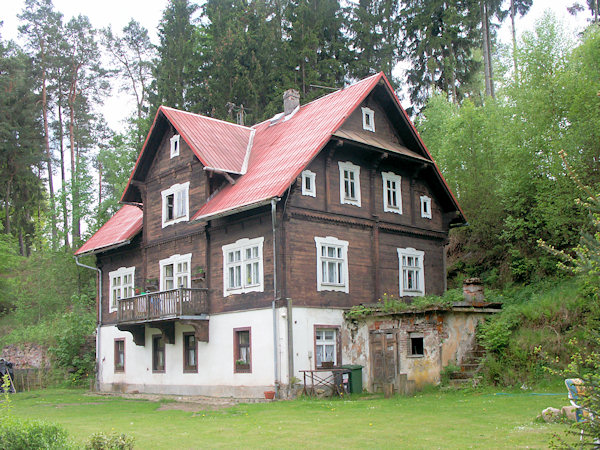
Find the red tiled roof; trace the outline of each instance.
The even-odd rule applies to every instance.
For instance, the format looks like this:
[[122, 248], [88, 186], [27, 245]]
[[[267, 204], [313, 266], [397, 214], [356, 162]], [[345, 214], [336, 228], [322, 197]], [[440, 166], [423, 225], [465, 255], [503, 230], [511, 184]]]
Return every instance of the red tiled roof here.
[[228, 185], [210, 200], [193, 216], [192, 220], [201, 219], [267, 201], [272, 198], [281, 196], [294, 180], [330, 139], [333, 132], [337, 130], [342, 124], [371, 91], [384, 74], [379, 73], [346, 88], [327, 95], [301, 107], [294, 115], [287, 120], [280, 119], [275, 125], [269, 120], [252, 127], [256, 130], [250, 155], [246, 174], [238, 179], [234, 185]]
[[126, 243], [141, 231], [143, 218], [143, 211], [138, 207], [130, 205], [124, 205], [121, 209], [104, 224], [88, 241], [75, 252], [75, 255], [80, 255], [88, 253], [93, 253], [116, 246]]
[[241, 174], [245, 172], [244, 162], [252, 142], [251, 137], [254, 132], [251, 128], [167, 107], [161, 106], [158, 110], [163, 112], [205, 167]]

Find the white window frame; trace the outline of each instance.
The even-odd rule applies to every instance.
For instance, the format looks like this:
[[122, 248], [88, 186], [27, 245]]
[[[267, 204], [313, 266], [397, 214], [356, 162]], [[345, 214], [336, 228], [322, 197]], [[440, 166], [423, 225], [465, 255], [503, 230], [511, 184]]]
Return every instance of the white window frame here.
[[[116, 311], [118, 306], [118, 300], [124, 298], [130, 298], [134, 296], [135, 292], [134, 290], [135, 286], [135, 267], [122, 267], [114, 271], [109, 272], [109, 311], [112, 312]], [[128, 276], [130, 276], [130, 282], [126, 284], [123, 283], [123, 279]], [[119, 281], [118, 287], [115, 285], [115, 281], [118, 277]], [[114, 294], [117, 289], [119, 291], [117, 295]]]
[[[302, 172], [302, 195], [316, 197], [316, 188], [315, 184], [316, 174], [310, 170], [306, 170]], [[307, 187], [307, 179], [310, 185], [311, 186]]]
[[[244, 238], [233, 243], [222, 246], [223, 258], [223, 296], [226, 297], [233, 294], [239, 294], [253, 292], [264, 292], [263, 251], [264, 237], [252, 238], [254, 239]], [[239, 274], [239, 284], [230, 287], [230, 269]], [[231, 260], [229, 254], [239, 252], [239, 259]], [[255, 255], [252, 248], [257, 248], [257, 252]], [[252, 277], [253, 272], [258, 276]], [[254, 278], [249, 281], [248, 276]], [[250, 254], [246, 253], [250, 250]]]
[[[175, 254], [168, 258], [159, 261], [160, 273], [160, 290], [163, 291], [179, 288], [182, 283], [185, 288], [191, 288], [191, 261], [192, 253], [182, 255], [180, 254]], [[173, 287], [169, 289], [168, 290], [166, 285], [167, 280], [165, 274], [165, 267], [172, 264], [173, 268], [172, 274], [173, 282]], [[178, 264], [184, 264], [187, 263], [187, 271], [182, 271], [178, 269]], [[183, 279], [184, 283], [179, 282]]]
[[[392, 172], [382, 172], [383, 192], [383, 204], [385, 212], [390, 212], [398, 214], [402, 214], [402, 201], [401, 178], [400, 176]], [[389, 199], [389, 195], [395, 195], [396, 205], [390, 204]], [[388, 182], [391, 184], [396, 184], [394, 189], [388, 186]]]
[[[344, 204], [348, 204], [361, 207], [360, 171], [360, 166], [354, 164], [350, 162], [344, 162], [338, 161], [340, 177], [340, 203]], [[351, 192], [346, 193], [346, 181], [345, 174], [346, 170], [349, 174], [353, 173], [353, 180], [347, 179], [349, 190], [352, 182], [354, 185], [354, 197], [350, 197]]]
[[[322, 367], [323, 360], [327, 353], [326, 348], [333, 346], [333, 357], [332, 361], [335, 368], [339, 363], [337, 360], [337, 346], [338, 328], [316, 327], [314, 339], [315, 339], [315, 367], [318, 368]], [[333, 339], [328, 339], [325, 335], [329, 332], [333, 332]], [[322, 350], [320, 361], [319, 360], [319, 349], [321, 346]], [[321, 336], [321, 339], [318, 337]]]
[[[349, 289], [348, 264], [348, 241], [340, 240], [331, 236], [325, 237], [315, 237], [316, 250], [317, 276], [317, 291], [336, 291], [348, 293]], [[323, 272], [323, 263], [339, 264], [337, 273], [341, 276], [341, 281], [335, 282], [331, 282]], [[322, 255], [322, 251], [323, 247], [330, 247], [340, 249], [340, 257], [336, 255], [332, 257], [326, 255]]]
[[374, 110], [371, 109], [367, 107], [363, 107], [361, 108], [362, 112], [362, 117], [363, 129], [367, 131], [375, 132], [374, 114]]
[[420, 196], [421, 213], [421, 217], [423, 218], [432, 219], [432, 212], [431, 208], [432, 204], [431, 199], [429, 196], [424, 195]]
[[181, 135], [177, 134], [170, 138], [170, 158], [174, 157], [179, 156], [180, 152], [180, 136]]
[[[413, 248], [397, 248], [399, 263], [399, 287], [400, 297], [405, 296], [423, 296], [425, 292], [424, 261], [424, 251], [417, 250]], [[409, 289], [407, 285], [409, 272], [416, 272], [416, 288]], [[418, 265], [409, 265], [407, 260], [405, 265], [402, 258], [418, 258]]]
[[[185, 221], [189, 221], [189, 188], [190, 182], [179, 184], [174, 184], [169, 188], [161, 192], [162, 202], [162, 229], [173, 224]], [[172, 195], [173, 197], [173, 219], [168, 219], [168, 211], [169, 207], [168, 202], [168, 198]], [[177, 208], [183, 209], [183, 212], [179, 211], [179, 216], [176, 216], [177, 213], [175, 212]]]

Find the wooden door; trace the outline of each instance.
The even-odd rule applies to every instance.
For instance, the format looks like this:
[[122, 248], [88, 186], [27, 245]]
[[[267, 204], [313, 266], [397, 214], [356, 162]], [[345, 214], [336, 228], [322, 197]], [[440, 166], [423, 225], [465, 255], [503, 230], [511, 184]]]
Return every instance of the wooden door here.
[[397, 352], [397, 335], [396, 330], [374, 330], [370, 332], [369, 340], [370, 344], [370, 351], [371, 371], [373, 383], [373, 388], [374, 392], [383, 391], [383, 384], [394, 383], [399, 372]]

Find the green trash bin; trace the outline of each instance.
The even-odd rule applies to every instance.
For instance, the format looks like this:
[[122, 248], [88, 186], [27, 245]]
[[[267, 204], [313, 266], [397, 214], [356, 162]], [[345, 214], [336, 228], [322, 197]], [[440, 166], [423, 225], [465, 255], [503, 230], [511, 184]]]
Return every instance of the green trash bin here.
[[362, 384], [362, 367], [364, 366], [358, 365], [343, 365], [342, 368], [350, 370], [348, 384], [349, 382], [349, 393], [362, 393], [363, 389]]

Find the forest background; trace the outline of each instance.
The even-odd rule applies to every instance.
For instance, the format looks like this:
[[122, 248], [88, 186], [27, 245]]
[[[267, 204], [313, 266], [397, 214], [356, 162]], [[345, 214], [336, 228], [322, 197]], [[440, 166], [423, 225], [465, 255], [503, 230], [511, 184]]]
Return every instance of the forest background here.
[[[412, 103], [408, 111], [464, 210], [470, 226], [452, 230], [448, 254], [450, 287], [459, 286], [463, 278], [477, 276], [500, 296], [513, 289], [536, 294], [570, 282], [568, 273], [559, 268], [560, 251], [572, 256], [582, 234], [594, 232], [588, 209], [578, 200], [583, 194], [566, 169], [568, 165], [582, 185], [598, 193], [600, 145], [600, 33], [598, 26], [598, 0], [569, 6], [570, 12], [589, 18], [588, 27], [578, 36], [570, 37], [557, 19], [548, 13], [518, 40], [514, 21], [529, 11], [533, 0], [361, 0], [357, 2], [290, 0], [207, 0], [201, 7], [187, 0], [170, 0], [158, 25], [159, 45], [151, 45], [148, 31], [133, 19], [122, 30], [94, 29], [86, 16], [66, 18], [47, 0], [27, 0], [19, 16], [22, 45], [0, 38], [0, 245], [0, 338], [3, 344], [33, 340], [51, 347], [54, 360], [77, 380], [93, 370], [93, 355], [81, 349], [94, 328], [95, 273], [75, 265], [72, 252], [119, 209], [118, 201], [158, 108], [161, 104], [226, 120], [254, 124], [280, 113], [284, 89], [297, 88], [303, 104], [342, 86], [382, 70], [397, 89], [406, 90]], [[107, 98], [111, 80], [136, 101], [125, 132], [111, 130], [98, 108]], [[583, 298], [588, 316], [595, 317], [589, 301], [598, 302], [598, 287], [572, 283], [573, 314], [581, 312]], [[497, 30], [505, 20], [511, 23], [512, 43], [505, 47], [498, 42]], [[560, 353], [575, 321], [568, 320], [558, 332]], [[520, 320], [512, 320], [499, 327], [502, 334], [515, 334]], [[408, 64], [405, 78], [395, 78], [393, 68], [401, 62]], [[509, 347], [508, 339], [492, 348], [499, 355]], [[531, 295], [518, 294], [521, 303], [532, 303]], [[552, 300], [553, 308], [562, 305], [564, 295]]]

